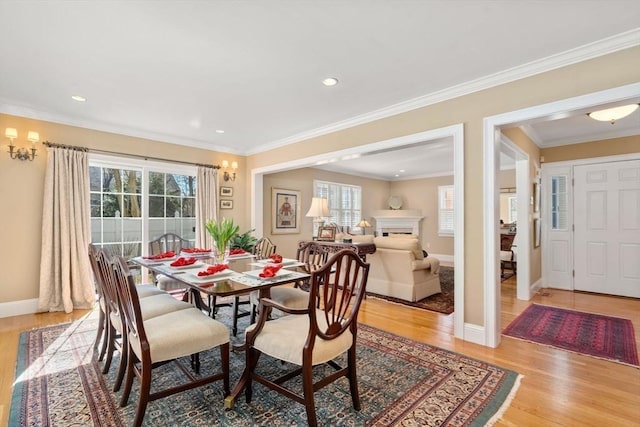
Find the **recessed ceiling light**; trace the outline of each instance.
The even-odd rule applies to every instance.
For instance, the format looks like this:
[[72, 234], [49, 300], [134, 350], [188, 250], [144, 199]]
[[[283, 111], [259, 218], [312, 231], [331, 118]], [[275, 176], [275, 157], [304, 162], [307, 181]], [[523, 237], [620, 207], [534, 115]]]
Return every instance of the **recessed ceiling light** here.
[[398, 172], [403, 173], [406, 171], [403, 169]]
[[398, 174], [393, 175], [396, 177], [397, 177], [401, 176]]
[[334, 86], [338, 84], [338, 79], [333, 77], [329, 77], [331, 78], [326, 78], [321, 82], [326, 86]]
[[82, 96], [78, 95], [74, 95], [70, 97], [72, 98], [72, 99], [79, 102], [85, 102], [86, 100], [86, 98]]
[[216, 133], [221, 134], [225, 133], [225, 131], [220, 129], [219, 129], [215, 131]]

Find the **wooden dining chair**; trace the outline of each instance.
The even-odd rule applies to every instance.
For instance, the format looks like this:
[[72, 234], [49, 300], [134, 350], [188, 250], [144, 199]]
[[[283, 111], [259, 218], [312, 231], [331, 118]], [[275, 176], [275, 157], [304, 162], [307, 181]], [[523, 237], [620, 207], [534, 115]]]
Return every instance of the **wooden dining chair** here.
[[[108, 372], [115, 352], [118, 351], [121, 355], [119, 368], [113, 390], [118, 392], [124, 375], [126, 364], [126, 352], [122, 350], [126, 347], [126, 335], [122, 335], [124, 322], [123, 313], [118, 296], [113, 269], [109, 256], [105, 250], [90, 245], [90, 256], [91, 264], [96, 266], [96, 274], [102, 286], [105, 312], [105, 330], [104, 353], [101, 349], [99, 360], [106, 354], [106, 358], [103, 370], [104, 375]], [[152, 285], [137, 285], [136, 289], [141, 300], [141, 308], [144, 318], [149, 318], [170, 312], [191, 308], [191, 305], [177, 300], [165, 292]]]
[[272, 255], [276, 253], [276, 246], [270, 239], [266, 237], [261, 237], [263, 238], [258, 239], [251, 253], [259, 260], [268, 258]]
[[[177, 255], [179, 255], [182, 249], [190, 247], [190, 243], [189, 241], [174, 233], [166, 233], [149, 242], [149, 255], [156, 255], [167, 252], [172, 251]], [[184, 286], [181, 282], [169, 278], [162, 274], [154, 274], [154, 283], [161, 289], [169, 292], [176, 291], [180, 292], [184, 290]]]
[[513, 247], [514, 241], [516, 234], [501, 234], [500, 246], [501, 276], [504, 277], [504, 273], [505, 269], [510, 269], [515, 275], [517, 272], [517, 264], [515, 260], [515, 254], [512, 247]]
[[[292, 309], [265, 297], [260, 300], [258, 322], [247, 329], [246, 338], [246, 370], [241, 380], [245, 380], [245, 394], [247, 402], [251, 402], [254, 380], [296, 401], [305, 405], [309, 426], [317, 426], [314, 393], [343, 376], [348, 378], [350, 391], [354, 408], [360, 410], [356, 370], [357, 315], [365, 292], [369, 266], [354, 251], [346, 249], [333, 255], [326, 264], [312, 273], [310, 284], [310, 295], [306, 309]], [[259, 358], [262, 353], [297, 366], [292, 371], [276, 379], [269, 379], [256, 371]], [[324, 363], [328, 364], [336, 370], [327, 377], [314, 382], [313, 367]], [[298, 375], [302, 375], [303, 395], [298, 394], [282, 384]], [[268, 321], [270, 310], [277, 309], [290, 315]], [[346, 367], [341, 367], [333, 359], [347, 352]], [[320, 308], [316, 307], [315, 300], [320, 301]]]
[[[229, 365], [229, 330], [225, 325], [211, 318], [195, 307], [176, 311], [145, 319], [141, 309], [141, 300], [138, 295], [136, 286], [131, 275], [128, 271], [126, 261], [121, 257], [117, 257], [113, 262], [118, 294], [125, 320], [125, 328], [124, 333], [127, 338], [127, 366], [125, 384], [120, 405], [126, 406], [131, 392], [134, 374], [140, 381], [138, 403], [133, 425], [137, 427], [142, 424], [148, 403], [154, 400], [221, 380], [223, 384], [224, 397], [230, 394]], [[151, 391], [154, 369], [171, 361], [176, 362], [189, 381], [179, 384], [172, 383], [167, 389]], [[184, 367], [178, 359], [182, 357], [191, 356], [191, 368], [198, 374], [200, 370], [199, 353], [216, 347], [220, 348], [220, 370], [208, 376], [197, 376]]]

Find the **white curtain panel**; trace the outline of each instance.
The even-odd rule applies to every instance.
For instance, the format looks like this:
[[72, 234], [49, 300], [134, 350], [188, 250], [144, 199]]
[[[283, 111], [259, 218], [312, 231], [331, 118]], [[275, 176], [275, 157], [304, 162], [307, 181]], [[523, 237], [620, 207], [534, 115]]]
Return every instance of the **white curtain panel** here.
[[69, 313], [76, 309], [87, 309], [92, 307], [95, 301], [95, 295], [88, 256], [88, 245], [90, 241], [90, 198], [88, 157], [86, 152], [50, 146], [48, 153], [43, 205], [42, 240], [40, 271], [40, 288], [38, 304], [38, 311], [43, 312], [63, 311]]
[[196, 247], [209, 249], [213, 247], [213, 242], [211, 237], [205, 227], [205, 223], [212, 219], [217, 221], [218, 186], [218, 171], [210, 167], [198, 166], [197, 171], [196, 206]]

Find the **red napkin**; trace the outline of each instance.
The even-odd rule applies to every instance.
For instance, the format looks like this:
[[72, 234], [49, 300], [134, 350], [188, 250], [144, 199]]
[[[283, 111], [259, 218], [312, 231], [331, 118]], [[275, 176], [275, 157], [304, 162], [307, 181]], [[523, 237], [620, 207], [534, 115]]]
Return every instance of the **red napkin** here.
[[282, 261], [283, 257], [279, 254], [275, 253], [268, 257], [273, 261], [271, 262], [278, 263], [282, 263]]
[[277, 272], [282, 268], [282, 264], [268, 264], [268, 265], [264, 267], [262, 271], [259, 275], [259, 277], [264, 278], [270, 278], [275, 277]]
[[175, 256], [175, 252], [173, 251], [170, 251], [162, 253], [156, 255], [143, 257], [145, 259], [154, 260], [158, 260], [167, 258], [171, 258]]
[[244, 254], [247, 252], [240, 248], [235, 248], [237, 249], [231, 249], [229, 253], [229, 255], [239, 255]]
[[187, 266], [195, 263], [198, 260], [194, 257], [185, 258], [183, 257], [179, 257], [179, 258], [170, 264], [170, 266], [175, 267]]
[[195, 248], [184, 248], [183, 247], [182, 252], [187, 253], [197, 254], [202, 253], [207, 253], [211, 252], [211, 249]]
[[198, 272], [198, 276], [202, 277], [216, 274], [217, 273], [225, 270], [229, 268], [227, 264], [217, 264], [215, 265], [210, 265], [206, 270]]

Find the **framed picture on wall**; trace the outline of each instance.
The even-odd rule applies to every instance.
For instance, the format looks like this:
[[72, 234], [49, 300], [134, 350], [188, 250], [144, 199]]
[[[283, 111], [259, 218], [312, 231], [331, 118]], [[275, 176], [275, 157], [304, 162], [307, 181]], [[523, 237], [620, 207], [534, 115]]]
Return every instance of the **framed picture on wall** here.
[[541, 233], [541, 223], [539, 218], [535, 218], [534, 220], [533, 218], [533, 232], [534, 236], [533, 241], [533, 247], [537, 249], [540, 245]]
[[536, 183], [533, 184], [533, 197], [534, 205], [533, 203], [534, 212], [539, 212], [540, 210], [540, 184], [536, 182]]
[[233, 195], [233, 188], [231, 187], [226, 187], [222, 186], [221, 188], [220, 186], [220, 196], [225, 197], [232, 197]]
[[300, 191], [275, 188], [272, 188], [272, 203], [271, 207], [272, 215], [272, 234], [293, 234], [300, 233], [300, 206], [301, 198]]
[[233, 209], [233, 200], [220, 199], [220, 209]]

